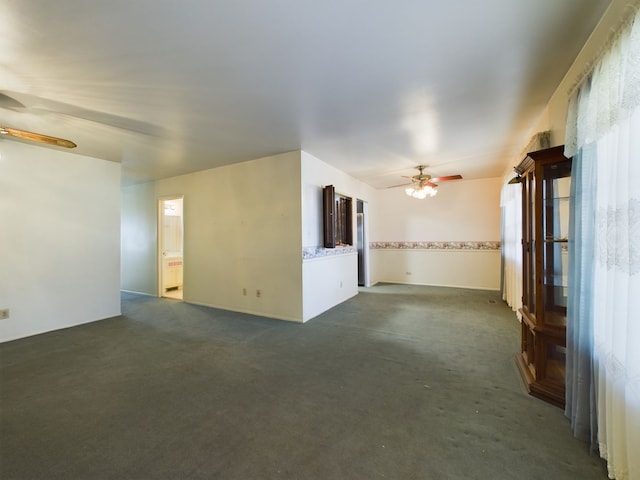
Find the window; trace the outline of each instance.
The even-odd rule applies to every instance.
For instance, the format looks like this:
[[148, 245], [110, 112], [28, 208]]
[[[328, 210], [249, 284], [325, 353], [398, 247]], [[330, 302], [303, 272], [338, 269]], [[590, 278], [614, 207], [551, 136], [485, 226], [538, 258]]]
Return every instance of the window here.
[[323, 211], [324, 245], [325, 248], [334, 248], [337, 246], [342, 246], [353, 245], [352, 210], [352, 199], [343, 195], [336, 194], [333, 184], [323, 188]]

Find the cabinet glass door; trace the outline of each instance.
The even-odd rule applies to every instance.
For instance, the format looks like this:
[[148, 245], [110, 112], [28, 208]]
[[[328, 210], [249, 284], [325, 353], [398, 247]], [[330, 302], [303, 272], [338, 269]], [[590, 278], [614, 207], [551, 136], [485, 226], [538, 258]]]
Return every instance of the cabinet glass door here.
[[568, 254], [569, 199], [570, 191], [570, 162], [547, 165], [543, 166], [543, 210], [542, 214], [543, 230], [543, 263], [544, 271], [543, 304], [545, 309], [544, 322], [553, 325], [566, 325], [567, 288]]
[[535, 189], [535, 175], [532, 170], [525, 175], [523, 183], [523, 201], [526, 208], [523, 209], [523, 281], [523, 305], [529, 314], [535, 315], [536, 307], [536, 299], [535, 272], [536, 268], [535, 261]]

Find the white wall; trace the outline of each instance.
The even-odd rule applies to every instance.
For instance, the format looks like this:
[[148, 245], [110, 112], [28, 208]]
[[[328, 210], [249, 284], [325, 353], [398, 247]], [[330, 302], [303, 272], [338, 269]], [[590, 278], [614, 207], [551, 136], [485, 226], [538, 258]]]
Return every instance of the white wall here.
[[10, 308], [11, 318], [0, 321], [0, 342], [120, 315], [120, 165], [114, 163], [46, 148], [28, 145], [8, 140], [0, 140], [0, 308]]
[[355, 243], [356, 200], [370, 201], [376, 193], [374, 189], [302, 150], [301, 154], [302, 174], [302, 246], [307, 250], [316, 252], [303, 260], [303, 317], [306, 321], [357, 294], [358, 290], [357, 265], [357, 255], [354, 248], [348, 249], [322, 249], [323, 239], [322, 210], [322, 186], [334, 185], [336, 192], [352, 198], [354, 238]]
[[303, 320], [307, 321], [356, 295], [358, 291], [357, 253], [348, 253], [339, 255], [307, 259], [303, 263], [303, 284], [304, 294], [303, 303], [304, 315]]
[[121, 242], [122, 253], [121, 258], [121, 290], [156, 295], [158, 291], [157, 274], [157, 203], [154, 182], [122, 187], [122, 199], [121, 222], [122, 227]]
[[[371, 241], [382, 248], [371, 249], [371, 265], [374, 282], [409, 283], [498, 290], [500, 286], [500, 251], [496, 248], [487, 248], [486, 242], [497, 244], [500, 240], [500, 201], [501, 177], [488, 179], [452, 181], [441, 184], [435, 197], [419, 200], [407, 196], [401, 188], [376, 191], [375, 207], [371, 212]], [[460, 242], [465, 244], [451, 249], [451, 244], [440, 247], [429, 242]], [[428, 245], [419, 245], [420, 241]]]

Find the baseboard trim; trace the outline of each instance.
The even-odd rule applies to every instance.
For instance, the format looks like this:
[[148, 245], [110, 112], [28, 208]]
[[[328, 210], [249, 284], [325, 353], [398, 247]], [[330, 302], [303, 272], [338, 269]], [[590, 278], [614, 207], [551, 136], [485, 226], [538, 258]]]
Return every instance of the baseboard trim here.
[[489, 291], [496, 292], [500, 292], [500, 288], [493, 288], [478, 286], [453, 285], [445, 284], [420, 283], [408, 282], [394, 281], [380, 280], [370, 285], [372, 286], [376, 285], [380, 283], [395, 284], [405, 285], [428, 286], [439, 287], [454, 288], [467, 289]]
[[153, 297], [158, 298], [158, 296], [156, 295], [144, 292], [132, 291], [130, 290], [120, 289], [120, 292], [123, 293], [127, 293], [140, 295]]
[[305, 323], [300, 319], [289, 317], [280, 317], [276, 316], [268, 315], [262, 312], [258, 312], [249, 310], [239, 309], [234, 309], [217, 305], [198, 302], [190, 301], [185, 301], [185, 303], [221, 310], [232, 312], [239, 313], [277, 320], [286, 321], [294, 323]]

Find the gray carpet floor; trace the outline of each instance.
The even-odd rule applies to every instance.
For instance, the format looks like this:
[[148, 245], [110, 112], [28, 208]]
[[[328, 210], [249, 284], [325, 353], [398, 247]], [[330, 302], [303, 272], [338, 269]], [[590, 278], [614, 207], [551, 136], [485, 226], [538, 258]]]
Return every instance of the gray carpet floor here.
[[359, 295], [303, 325], [212, 309], [166, 299], [123, 294], [123, 316], [6, 343], [0, 345], [0, 479], [378, 479], [607, 479], [603, 464], [582, 442], [574, 439], [561, 410], [527, 395], [515, 367], [514, 356], [519, 347], [519, 323], [495, 292], [416, 286], [383, 285], [362, 289]]

